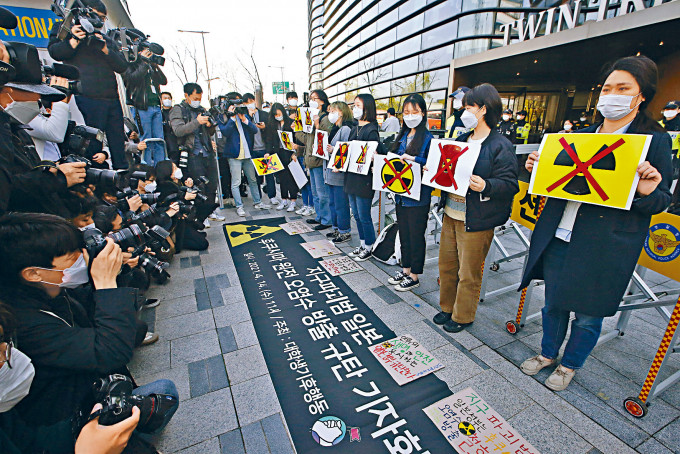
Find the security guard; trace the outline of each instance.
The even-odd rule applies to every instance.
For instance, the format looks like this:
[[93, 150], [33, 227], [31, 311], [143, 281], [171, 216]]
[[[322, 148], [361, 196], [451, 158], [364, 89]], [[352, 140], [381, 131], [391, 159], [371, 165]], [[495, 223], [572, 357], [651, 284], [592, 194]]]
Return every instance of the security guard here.
[[680, 133], [677, 132], [680, 131], [680, 101], [671, 101], [664, 107], [663, 114], [664, 118], [659, 122], [672, 137], [672, 148], [673, 158], [674, 178], [678, 178], [680, 175]]
[[464, 126], [460, 118], [465, 110], [462, 103], [463, 98], [466, 92], [470, 90], [467, 86], [462, 86], [448, 96], [453, 99], [453, 111], [451, 116], [446, 120], [446, 124], [445, 126], [447, 131], [445, 135], [446, 138], [456, 138], [467, 130]]
[[575, 122], [574, 127], [575, 130], [583, 129], [591, 126], [591, 124], [587, 119], [587, 112], [582, 112], [578, 121]]
[[517, 113], [517, 120], [515, 124], [516, 130], [516, 141], [513, 143], [522, 144], [527, 144], [529, 136], [530, 128], [530, 124], [526, 120], [527, 112], [526, 110], [522, 110]]
[[516, 137], [517, 133], [516, 129], [516, 125], [512, 117], [512, 109], [507, 109], [503, 111], [501, 120], [497, 126], [498, 130], [502, 135], [510, 140], [513, 144], [517, 142]]

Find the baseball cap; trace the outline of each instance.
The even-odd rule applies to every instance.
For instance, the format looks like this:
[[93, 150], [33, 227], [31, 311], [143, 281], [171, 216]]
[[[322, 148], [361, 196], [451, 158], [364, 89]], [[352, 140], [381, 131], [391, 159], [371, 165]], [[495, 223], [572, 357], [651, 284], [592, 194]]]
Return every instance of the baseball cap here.
[[523, 109], [518, 112], [517, 111], [517, 115], [521, 115], [525, 116], [527, 115], [527, 111]]
[[466, 93], [470, 90], [469, 88], [465, 86], [461, 86], [449, 95], [449, 97], [452, 97], [456, 99], [462, 99], [465, 94]]
[[664, 110], [671, 109], [679, 109], [680, 107], [680, 102], [678, 101], [669, 101], [664, 108]]
[[511, 114], [513, 113], [511, 109], [506, 109], [501, 113], [506, 114]]

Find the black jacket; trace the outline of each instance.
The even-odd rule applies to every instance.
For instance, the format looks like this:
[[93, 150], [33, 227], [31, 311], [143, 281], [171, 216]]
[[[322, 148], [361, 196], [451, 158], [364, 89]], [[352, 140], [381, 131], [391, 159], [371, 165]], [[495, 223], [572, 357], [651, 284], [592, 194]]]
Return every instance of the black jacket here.
[[123, 75], [123, 79], [125, 84], [128, 97], [128, 104], [140, 110], [145, 110], [149, 107], [148, 96], [148, 89], [151, 83], [154, 87], [160, 99], [160, 85], [167, 85], [167, 79], [160, 67], [151, 65], [139, 57], [137, 61], [129, 65]]
[[[652, 193], [645, 197], [635, 198], [629, 211], [583, 203], [579, 208], [564, 264], [564, 278], [559, 284], [558, 301], [551, 302], [563, 309], [593, 316], [609, 316], [614, 315], [630, 280], [646, 238], [652, 215], [662, 212], [671, 201], [670, 188], [672, 171], [670, 154], [671, 140], [667, 133], [638, 131], [633, 123], [628, 130], [628, 134], [652, 134], [652, 139], [646, 160], [662, 174], [662, 181]], [[531, 238], [531, 245], [520, 288], [526, 287], [532, 279], [543, 279], [542, 254], [554, 237], [567, 201], [553, 198], [548, 198]], [[579, 132], [596, 133], [599, 124]]]
[[[373, 198], [375, 192], [372, 188], [372, 172], [369, 171], [368, 175], [364, 175], [347, 172], [345, 179], [344, 191], [348, 194], [352, 194], [364, 198]], [[381, 145], [379, 134], [379, 126], [377, 122], [373, 122], [362, 126], [357, 125], [353, 127], [348, 140], [371, 141], [375, 141], [379, 143], [377, 153], [381, 154], [385, 154], [384, 148]]]
[[[481, 193], [476, 192], [469, 189], [466, 196], [466, 230], [471, 232], [488, 230], [505, 223], [510, 216], [514, 195], [519, 192], [517, 159], [512, 144], [496, 130], [491, 130], [490, 134], [482, 143], [480, 154], [473, 170], [473, 174], [482, 177], [487, 185]], [[469, 132], [458, 137], [458, 141], [466, 142], [473, 132]], [[444, 208], [447, 197], [442, 197], [438, 205], [440, 209]]]
[[68, 39], [62, 41], [57, 38], [59, 27], [52, 27], [48, 49], [50, 55], [53, 59], [78, 67], [80, 74], [80, 80], [82, 85], [81, 94], [86, 97], [98, 99], [118, 99], [118, 87], [116, 78], [114, 73], [124, 73], [128, 65], [117, 44], [107, 36], [103, 35], [107, 47], [109, 51], [108, 55], [104, 54], [98, 47], [88, 45], [82, 41], [74, 50]]
[[163, 125], [164, 139], [166, 143], [166, 147], [169, 158], [177, 165], [179, 162], [179, 156], [178, 141], [172, 128], [170, 124], [170, 113], [171, 109], [161, 108], [161, 112], [163, 120]]
[[661, 123], [666, 131], [680, 131], [680, 115], [675, 115], [677, 116], [670, 120], [665, 119], [664, 117], [661, 121]]
[[11, 306], [18, 321], [17, 347], [31, 359], [35, 368], [35, 377], [29, 394], [15, 407], [25, 421], [32, 426], [50, 425], [70, 417], [84, 405], [91, 408], [94, 402], [89, 399], [93, 381], [112, 372], [121, 373], [132, 357], [136, 330], [135, 309], [136, 289], [124, 288], [92, 291], [88, 288], [65, 290], [56, 298], [50, 298], [42, 289], [21, 286], [0, 288], [3, 300]]
[[516, 143], [516, 123], [512, 120], [507, 121], [501, 120], [497, 126], [499, 133], [508, 139], [512, 144]]

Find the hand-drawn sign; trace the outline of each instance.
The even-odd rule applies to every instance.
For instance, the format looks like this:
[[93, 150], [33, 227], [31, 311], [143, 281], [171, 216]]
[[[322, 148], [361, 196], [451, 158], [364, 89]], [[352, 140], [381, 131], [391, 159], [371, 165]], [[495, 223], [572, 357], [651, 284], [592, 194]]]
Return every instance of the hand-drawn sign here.
[[375, 155], [374, 160], [373, 183], [373, 189], [386, 192], [390, 192], [417, 200], [420, 198], [422, 172], [419, 164], [412, 162], [403, 163], [397, 154], [390, 153], [386, 156], [380, 155]]
[[434, 138], [431, 142], [425, 171], [423, 175], [423, 184], [463, 197], [468, 193], [469, 181], [481, 149], [481, 144], [470, 144], [449, 139], [442, 140]]
[[305, 112], [305, 125], [309, 126], [312, 125], [312, 121], [311, 114], [310, 110], [306, 109]]
[[314, 135], [313, 152], [314, 156], [325, 160], [329, 159], [330, 155], [327, 150], [328, 142], [328, 132], [321, 130], [317, 130]]
[[252, 161], [259, 176], [271, 174], [278, 172], [284, 169], [284, 167], [279, 158], [277, 154], [273, 154], [266, 158], [253, 158]]
[[539, 149], [540, 157], [532, 173], [529, 192], [535, 195], [541, 195], [628, 210], [631, 205], [639, 179], [637, 168], [645, 159], [651, 140], [651, 136], [633, 134], [603, 134], [573, 133], [571, 134], [546, 134]]
[[300, 132], [303, 130], [302, 117], [301, 113], [300, 108], [296, 108], [296, 116], [294, 120], [292, 125], [294, 133], [295, 132]]
[[349, 152], [350, 142], [337, 142], [329, 158], [329, 162], [331, 166], [338, 170], [342, 172], [346, 172], [349, 164]]
[[532, 230], [534, 229], [538, 216], [540, 203], [543, 197], [538, 195], [533, 195], [528, 192], [529, 187], [529, 183], [519, 180], [519, 191], [514, 197], [511, 215], [512, 220]]
[[277, 131], [280, 139], [281, 144], [284, 149], [289, 151], [293, 151], [293, 136], [292, 132], [286, 131]]
[[657, 272], [671, 279], [680, 280], [680, 216], [664, 212], [652, 217], [650, 224], [648, 235], [639, 259], [638, 264]]
[[423, 345], [407, 333], [401, 336], [372, 346], [369, 349], [379, 362], [388, 372], [393, 379], [401, 386], [423, 377], [443, 368], [444, 367]]
[[374, 141], [350, 141], [349, 158], [350, 162], [347, 171], [353, 173], [367, 175], [368, 173], [378, 146], [378, 142]]

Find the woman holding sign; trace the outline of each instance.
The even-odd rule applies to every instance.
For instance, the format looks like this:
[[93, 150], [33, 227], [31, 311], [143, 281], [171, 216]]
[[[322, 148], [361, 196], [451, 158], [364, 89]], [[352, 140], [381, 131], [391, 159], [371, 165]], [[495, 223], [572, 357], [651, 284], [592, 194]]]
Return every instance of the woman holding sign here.
[[[432, 187], [422, 185], [419, 200], [415, 200], [398, 195], [395, 196], [396, 210], [400, 241], [402, 270], [388, 280], [391, 285], [395, 285], [395, 291], [407, 291], [419, 286], [419, 275], [423, 273], [426, 246], [425, 235], [430, 209]], [[403, 105], [403, 123], [391, 151], [399, 155], [403, 163], [416, 162], [422, 166], [426, 165], [431, 140], [433, 136], [427, 128], [427, 108], [424, 98], [418, 94], [414, 94], [407, 97]]]
[[480, 292], [483, 273], [482, 267], [494, 236], [494, 228], [507, 222], [510, 215], [514, 195], [519, 191], [517, 159], [511, 142], [496, 130], [502, 111], [502, 102], [497, 90], [491, 84], [481, 84], [467, 92], [463, 99], [465, 110], [461, 117], [465, 127], [474, 130], [459, 136], [458, 141], [481, 144], [481, 149], [469, 182], [469, 188], [464, 198], [450, 194], [440, 200], [439, 209], [444, 208], [445, 215], [441, 233], [439, 263], [440, 281], [440, 302], [441, 312], [434, 317], [434, 322], [443, 325], [447, 332], [458, 332], [471, 325], [475, 318]]
[[[640, 134], [652, 136], [645, 162], [636, 167], [639, 178], [630, 210], [620, 209], [553, 198], [548, 198], [532, 235], [529, 254], [520, 288], [526, 287], [532, 279], [543, 279], [545, 283], [545, 305], [542, 310], [543, 334], [540, 354], [524, 361], [520, 369], [529, 376], [556, 362], [570, 324], [570, 313], [575, 312], [575, 318], [571, 323], [571, 333], [560, 364], [546, 380], [545, 385], [556, 392], [565, 389], [598, 342], [604, 318], [615, 314], [630, 280], [646, 237], [652, 215], [662, 212], [670, 203], [671, 163], [671, 140], [660, 126], [649, 117], [646, 108], [655, 95], [657, 83], [657, 67], [647, 56], [621, 58], [607, 69], [597, 107], [604, 118], [603, 122], [579, 131], [579, 133]], [[531, 173], [539, 159], [539, 152], [534, 152], [527, 158], [526, 169]]]
[[292, 121], [289, 116], [285, 114], [285, 108], [279, 103], [275, 103], [272, 107], [265, 129], [265, 144], [267, 152], [263, 158], [268, 158], [274, 154], [278, 154], [279, 158], [285, 169], [278, 173], [282, 201], [275, 209], [282, 210], [287, 208], [287, 212], [295, 212], [298, 187], [288, 167], [292, 161], [297, 159], [296, 152], [299, 146], [295, 143], [291, 144], [293, 151], [286, 149], [282, 145], [277, 131], [287, 131], [293, 134], [292, 125]]

